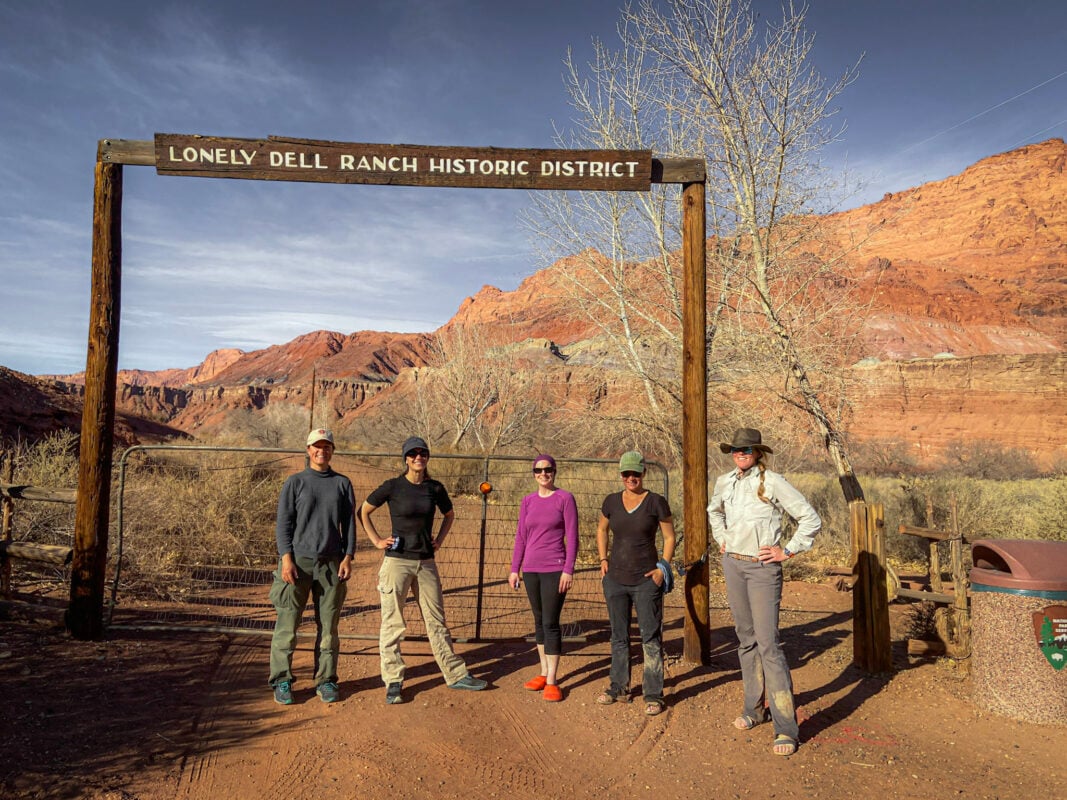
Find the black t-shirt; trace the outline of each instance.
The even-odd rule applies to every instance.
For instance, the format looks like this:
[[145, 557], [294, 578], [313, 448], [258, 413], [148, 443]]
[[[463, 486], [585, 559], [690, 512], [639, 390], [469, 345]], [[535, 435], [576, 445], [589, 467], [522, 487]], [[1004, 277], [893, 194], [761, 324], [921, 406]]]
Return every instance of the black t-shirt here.
[[655, 568], [659, 557], [656, 542], [656, 536], [661, 521], [670, 519], [672, 515], [666, 498], [649, 490], [639, 506], [628, 512], [623, 504], [621, 492], [609, 495], [603, 501], [601, 513], [608, 519], [612, 537], [608, 576], [621, 585], [635, 585], [646, 579], [645, 574]]
[[386, 481], [368, 496], [366, 502], [375, 507], [388, 503], [392, 527], [392, 535], [402, 537], [402, 547], [397, 550], [385, 550], [385, 556], [412, 559], [434, 559], [433, 538], [433, 522], [436, 508], [445, 514], [452, 510], [453, 505], [443, 484], [433, 479], [427, 479], [418, 484], [411, 483], [405, 476], [399, 476]]

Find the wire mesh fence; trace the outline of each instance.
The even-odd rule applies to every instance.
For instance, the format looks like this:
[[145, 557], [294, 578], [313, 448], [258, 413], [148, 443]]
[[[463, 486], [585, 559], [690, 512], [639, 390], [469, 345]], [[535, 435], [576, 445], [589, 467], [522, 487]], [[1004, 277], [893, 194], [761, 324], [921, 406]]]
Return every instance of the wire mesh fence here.
[[[126, 450], [119, 463], [111, 553], [108, 622], [111, 627], [169, 627], [270, 634], [275, 613], [267, 595], [277, 562], [274, 532], [277, 499], [286, 476], [305, 468], [305, 451], [179, 446], [139, 446]], [[433, 455], [429, 473], [447, 487], [455, 507], [456, 521], [436, 559], [441, 577], [449, 628], [457, 641], [522, 639], [532, 636], [533, 622], [524, 590], [512, 590], [507, 582], [520, 500], [536, 488], [529, 457]], [[563, 609], [564, 636], [589, 639], [608, 638], [595, 535], [603, 497], [621, 489], [616, 460], [558, 459], [557, 484], [575, 495], [579, 511], [579, 551], [573, 585]], [[376, 575], [383, 557], [359, 528], [354, 568], [341, 621], [341, 636], [376, 639], [380, 622]], [[403, 465], [397, 454], [337, 451], [330, 466], [352, 480], [358, 505], [382, 482], [401, 473]], [[657, 464], [650, 464], [645, 483], [649, 489], [670, 497], [667, 471]], [[426, 636], [415, 599], [409, 597], [405, 610], [409, 636]], [[388, 536], [391, 528], [387, 508], [374, 517], [380, 534]], [[313, 608], [304, 617], [313, 632]]]

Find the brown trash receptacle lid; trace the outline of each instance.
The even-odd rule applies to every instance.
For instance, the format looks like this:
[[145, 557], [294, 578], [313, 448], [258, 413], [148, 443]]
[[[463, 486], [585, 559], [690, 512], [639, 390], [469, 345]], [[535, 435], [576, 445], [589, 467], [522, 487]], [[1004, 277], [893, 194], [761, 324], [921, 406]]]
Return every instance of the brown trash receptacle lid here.
[[978, 540], [972, 543], [972, 555], [973, 567], [970, 575], [971, 583], [1010, 590], [1046, 592], [1067, 592], [1067, 543], [1038, 540]]

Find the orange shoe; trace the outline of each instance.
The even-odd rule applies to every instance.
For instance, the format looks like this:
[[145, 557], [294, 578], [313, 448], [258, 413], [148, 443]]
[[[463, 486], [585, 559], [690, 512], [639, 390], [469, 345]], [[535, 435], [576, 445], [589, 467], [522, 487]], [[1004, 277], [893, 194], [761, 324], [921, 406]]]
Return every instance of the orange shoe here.
[[546, 684], [544, 688], [543, 697], [544, 701], [556, 702], [560, 701], [564, 698], [558, 685], [552, 684]]
[[546, 676], [543, 675], [539, 675], [523, 684], [525, 688], [532, 691], [540, 691], [545, 688], [547, 681]]

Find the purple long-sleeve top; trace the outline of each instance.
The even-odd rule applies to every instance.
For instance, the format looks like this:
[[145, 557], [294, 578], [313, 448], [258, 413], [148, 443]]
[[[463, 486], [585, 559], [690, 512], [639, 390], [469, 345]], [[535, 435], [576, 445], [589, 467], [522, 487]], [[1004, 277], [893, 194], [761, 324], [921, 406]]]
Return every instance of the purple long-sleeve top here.
[[536, 492], [526, 495], [521, 502], [511, 565], [511, 572], [564, 572], [573, 575], [578, 549], [578, 512], [574, 496], [566, 490], [557, 489], [550, 495], [544, 498]]

